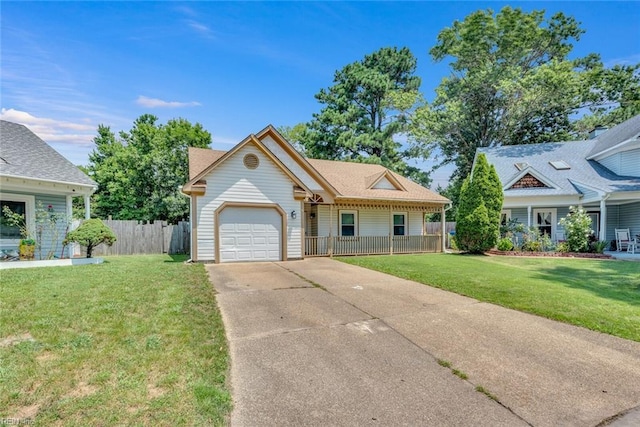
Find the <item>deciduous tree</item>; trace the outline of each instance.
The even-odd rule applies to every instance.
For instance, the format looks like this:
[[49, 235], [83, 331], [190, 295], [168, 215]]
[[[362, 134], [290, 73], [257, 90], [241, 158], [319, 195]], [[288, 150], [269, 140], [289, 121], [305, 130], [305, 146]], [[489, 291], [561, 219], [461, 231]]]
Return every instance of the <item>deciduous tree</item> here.
[[117, 138], [107, 125], [98, 127], [98, 135], [94, 140], [96, 147], [90, 156], [89, 174], [99, 185], [94, 197], [96, 216], [104, 218], [111, 216], [115, 219], [166, 220], [172, 222], [187, 218], [188, 214], [188, 200], [180, 194], [179, 189], [188, 179], [188, 164], [187, 151], [189, 146], [207, 148], [211, 142], [211, 135], [198, 124], [193, 125], [184, 119], [171, 119], [164, 125], [158, 124], [155, 116], [146, 114], [138, 118], [129, 132], [120, 132]]

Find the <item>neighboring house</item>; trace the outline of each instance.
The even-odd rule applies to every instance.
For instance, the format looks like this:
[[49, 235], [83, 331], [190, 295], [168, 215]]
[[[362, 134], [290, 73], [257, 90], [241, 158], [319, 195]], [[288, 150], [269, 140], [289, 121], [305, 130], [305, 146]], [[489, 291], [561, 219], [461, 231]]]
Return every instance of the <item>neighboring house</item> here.
[[629, 228], [633, 236], [640, 233], [640, 114], [608, 130], [600, 128], [592, 132], [590, 140], [482, 148], [476, 153], [484, 153], [489, 163], [495, 166], [504, 189], [503, 220], [514, 219], [528, 226], [535, 226], [556, 240], [561, 240], [564, 231], [558, 224], [559, 220], [567, 215], [570, 206], [582, 206], [591, 217], [593, 230], [600, 240], [615, 241], [614, 229], [619, 228]]
[[425, 213], [445, 212], [449, 200], [379, 165], [307, 159], [298, 153], [271, 125], [258, 133], [250, 135], [228, 152], [194, 148], [189, 149], [190, 180], [181, 190], [191, 198], [191, 256], [194, 261], [220, 262], [284, 260], [299, 259], [309, 256], [385, 253], [432, 252], [443, 250], [444, 234], [427, 236], [425, 230]]
[[[31, 230], [35, 230], [36, 207], [41, 206], [48, 211], [65, 214], [71, 220], [73, 197], [84, 197], [85, 205], [85, 217], [89, 218], [89, 197], [96, 187], [95, 182], [26, 127], [22, 125], [2, 120], [0, 126], [0, 206], [7, 206], [14, 212], [25, 214], [27, 224]], [[21, 236], [17, 228], [8, 226], [0, 220], [0, 250], [18, 249]], [[41, 252], [43, 255], [52, 250], [50, 236], [43, 236]], [[62, 221], [59, 225], [60, 242], [63, 238], [67, 225]], [[4, 215], [0, 208], [0, 217]], [[60, 256], [60, 252], [56, 251], [56, 256]], [[69, 251], [63, 255], [69, 257]], [[61, 243], [57, 248], [61, 249]]]

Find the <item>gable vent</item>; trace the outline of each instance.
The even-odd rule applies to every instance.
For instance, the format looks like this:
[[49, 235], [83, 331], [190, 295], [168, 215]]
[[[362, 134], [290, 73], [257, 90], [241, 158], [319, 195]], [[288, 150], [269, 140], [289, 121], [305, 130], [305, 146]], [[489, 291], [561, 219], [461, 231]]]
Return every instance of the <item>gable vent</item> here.
[[258, 157], [254, 154], [251, 154], [251, 153], [244, 156], [243, 161], [244, 166], [249, 169], [256, 169], [259, 165], [259, 161]]
[[570, 165], [569, 165], [564, 161], [550, 161], [549, 164], [555, 168], [557, 170], [566, 170], [571, 169]]
[[529, 166], [527, 162], [519, 162], [514, 164], [517, 169], [521, 171]]

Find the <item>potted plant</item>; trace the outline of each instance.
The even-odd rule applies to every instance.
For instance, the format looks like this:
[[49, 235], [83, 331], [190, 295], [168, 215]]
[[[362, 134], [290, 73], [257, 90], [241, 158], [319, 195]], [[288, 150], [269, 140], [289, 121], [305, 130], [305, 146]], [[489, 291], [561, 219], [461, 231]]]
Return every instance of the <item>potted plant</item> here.
[[33, 260], [35, 256], [36, 241], [31, 238], [24, 238], [20, 240], [19, 249], [19, 254], [20, 260]]

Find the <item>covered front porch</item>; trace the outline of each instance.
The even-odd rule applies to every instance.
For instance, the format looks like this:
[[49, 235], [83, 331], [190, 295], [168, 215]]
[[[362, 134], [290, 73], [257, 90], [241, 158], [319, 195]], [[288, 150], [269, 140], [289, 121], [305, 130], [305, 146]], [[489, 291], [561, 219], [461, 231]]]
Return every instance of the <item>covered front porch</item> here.
[[[435, 252], [443, 252], [446, 244], [445, 221], [446, 207], [442, 204], [416, 203], [396, 203], [384, 201], [343, 201], [339, 203], [324, 203], [319, 200], [304, 203], [305, 220], [304, 257], [323, 256], [372, 255]], [[441, 213], [441, 228], [438, 234], [426, 234], [425, 216], [431, 213]]]

